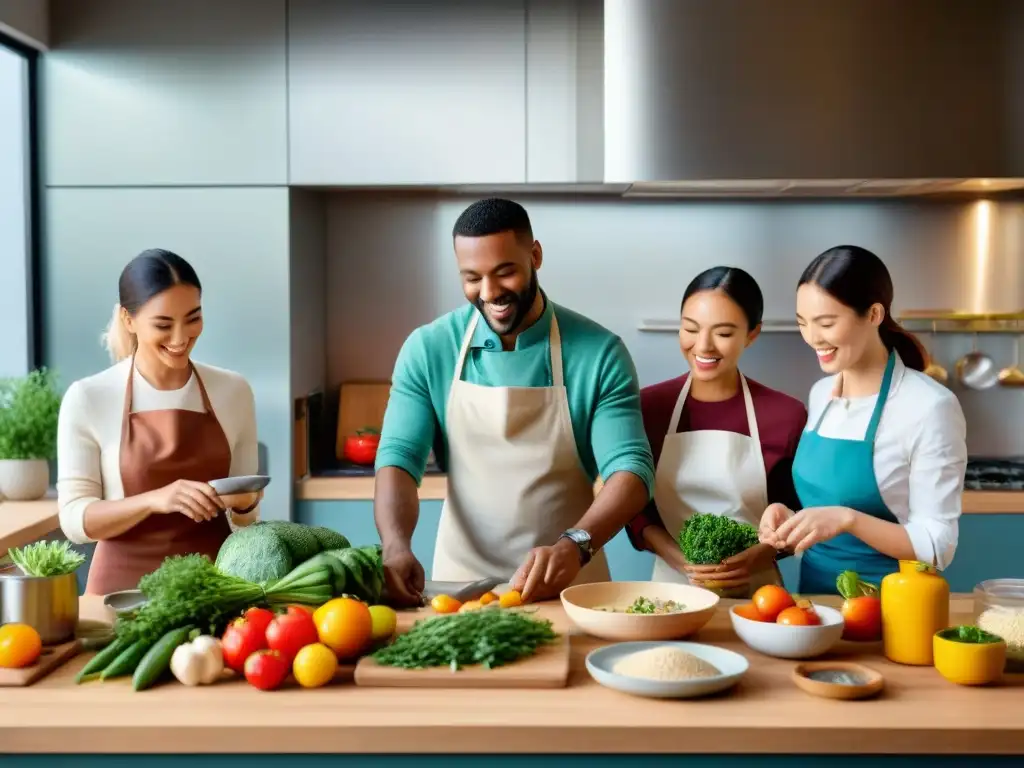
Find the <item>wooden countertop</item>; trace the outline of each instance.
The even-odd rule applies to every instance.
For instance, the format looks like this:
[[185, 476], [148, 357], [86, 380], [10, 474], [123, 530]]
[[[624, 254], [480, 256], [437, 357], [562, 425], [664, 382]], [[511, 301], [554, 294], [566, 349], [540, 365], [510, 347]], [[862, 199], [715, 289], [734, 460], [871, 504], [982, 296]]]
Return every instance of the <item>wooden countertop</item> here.
[[[374, 492], [374, 476], [358, 477], [310, 477], [297, 481], [295, 489], [295, 500], [372, 500]], [[1024, 491], [965, 491], [963, 495], [963, 513], [968, 514], [1024, 514]], [[419, 499], [424, 500], [444, 500], [447, 492], [446, 475], [426, 475], [419, 489]], [[602, 486], [599, 480], [595, 485], [595, 493]]]
[[0, 557], [9, 549], [31, 543], [59, 529], [58, 508], [56, 500], [51, 497], [42, 500], [25, 502], [0, 500]]
[[[585, 671], [585, 654], [603, 643], [583, 635], [573, 635], [571, 684], [565, 689], [531, 690], [371, 689], [344, 683], [313, 690], [293, 688], [261, 693], [240, 681], [227, 681], [210, 687], [188, 688], [172, 682], [135, 694], [126, 680], [76, 686], [72, 678], [87, 660], [81, 655], [32, 687], [5, 689], [0, 699], [0, 742], [5, 753], [72, 751], [76, 753], [573, 753], [870, 754], [893, 753], [1024, 754], [1020, 710], [1024, 700], [1024, 675], [1008, 677], [1003, 684], [985, 688], [960, 687], [945, 681], [932, 667], [902, 667], [881, 659], [877, 645], [841, 644], [834, 656], [854, 656], [885, 674], [886, 688], [877, 700], [840, 702], [811, 697], [795, 687], [788, 676], [795, 663], [762, 656], [739, 642], [732, 631], [724, 605], [694, 640], [721, 645], [744, 654], [752, 665], [737, 689], [708, 699], [665, 701], [635, 698], [598, 686]], [[958, 595], [953, 602], [953, 621], [970, 620], [971, 599]], [[569, 629], [559, 603], [548, 602], [539, 607], [562, 630]], [[95, 599], [83, 598], [83, 617], [96, 618], [103, 606]], [[406, 612], [400, 618], [407, 626], [418, 614]]]

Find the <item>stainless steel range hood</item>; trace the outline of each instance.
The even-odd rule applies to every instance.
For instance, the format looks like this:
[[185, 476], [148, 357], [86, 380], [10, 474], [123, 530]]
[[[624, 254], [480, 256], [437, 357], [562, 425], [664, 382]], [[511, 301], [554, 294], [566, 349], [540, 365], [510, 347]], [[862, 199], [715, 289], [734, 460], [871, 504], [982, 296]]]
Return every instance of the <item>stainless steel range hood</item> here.
[[628, 195], [867, 196], [918, 194], [946, 191], [998, 191], [1024, 187], [1024, 3], [1006, 0], [604, 0], [605, 61], [605, 183], [631, 185]]

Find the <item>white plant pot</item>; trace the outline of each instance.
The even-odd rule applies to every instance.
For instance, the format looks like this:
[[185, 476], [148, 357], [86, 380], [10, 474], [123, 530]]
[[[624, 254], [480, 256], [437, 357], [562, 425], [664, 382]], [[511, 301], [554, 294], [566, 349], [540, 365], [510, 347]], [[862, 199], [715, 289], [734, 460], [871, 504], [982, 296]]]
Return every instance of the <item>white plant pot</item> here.
[[32, 501], [42, 499], [46, 494], [49, 488], [49, 466], [47, 460], [0, 460], [0, 498], [12, 501]]

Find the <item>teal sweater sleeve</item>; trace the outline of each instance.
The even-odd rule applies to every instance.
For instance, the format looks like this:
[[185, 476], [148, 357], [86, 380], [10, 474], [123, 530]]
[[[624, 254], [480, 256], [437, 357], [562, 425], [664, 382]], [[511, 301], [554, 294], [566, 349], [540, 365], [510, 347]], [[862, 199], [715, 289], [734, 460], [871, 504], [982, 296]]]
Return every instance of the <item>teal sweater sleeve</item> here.
[[653, 495], [654, 465], [652, 453], [643, 423], [640, 405], [640, 389], [638, 377], [632, 358], [621, 339], [614, 340], [599, 363], [599, 390], [595, 401], [591, 427], [591, 447], [598, 471], [605, 481], [615, 472], [626, 471], [637, 475], [647, 487], [649, 497]]

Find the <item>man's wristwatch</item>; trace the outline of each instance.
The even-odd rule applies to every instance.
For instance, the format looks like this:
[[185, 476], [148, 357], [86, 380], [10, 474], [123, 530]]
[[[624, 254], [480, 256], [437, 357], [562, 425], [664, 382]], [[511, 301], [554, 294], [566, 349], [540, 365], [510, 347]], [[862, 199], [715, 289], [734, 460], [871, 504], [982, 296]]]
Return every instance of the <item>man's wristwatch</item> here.
[[590, 534], [582, 529], [570, 528], [565, 531], [559, 536], [558, 540], [567, 539], [575, 544], [578, 550], [580, 558], [581, 566], [587, 565], [593, 557], [594, 551], [592, 546]]

